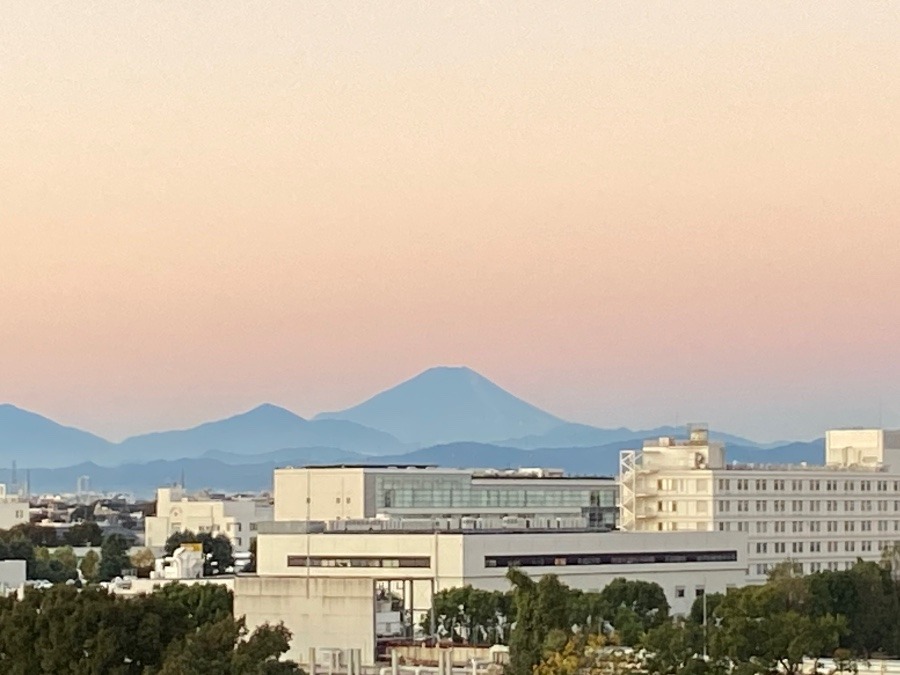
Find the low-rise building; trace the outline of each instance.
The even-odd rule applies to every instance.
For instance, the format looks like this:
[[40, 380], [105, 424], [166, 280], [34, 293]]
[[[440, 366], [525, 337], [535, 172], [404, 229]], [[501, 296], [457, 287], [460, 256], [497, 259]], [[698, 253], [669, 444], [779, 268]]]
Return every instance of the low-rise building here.
[[274, 475], [274, 519], [278, 521], [360, 519], [382, 517], [423, 518], [487, 518], [501, 516], [567, 520], [576, 519], [589, 529], [609, 530], [615, 527], [618, 514], [616, 481], [613, 477], [592, 476], [565, 476], [561, 470], [521, 469], [513, 471], [449, 469], [423, 465], [336, 465], [276, 469]]
[[202, 494], [190, 495], [179, 487], [165, 487], [157, 489], [156, 515], [145, 517], [145, 546], [158, 551], [162, 549], [170, 536], [176, 532], [190, 531], [196, 533], [208, 533], [214, 536], [224, 534], [230, 539], [236, 551], [247, 551], [256, 533], [257, 524], [272, 519], [272, 507], [268, 498], [213, 496]]
[[535, 577], [553, 573], [572, 588], [598, 591], [615, 578], [654, 581], [663, 588], [674, 613], [686, 614], [697, 597], [743, 584], [746, 576], [746, 536], [737, 532], [649, 533], [600, 532], [595, 530], [506, 527], [503, 519], [470, 528], [418, 520], [356, 520], [327, 522], [277, 521], [260, 525], [257, 543], [257, 575], [235, 578], [235, 613], [246, 616], [250, 626], [281, 621], [294, 633], [290, 657], [304, 661], [309, 647], [337, 647], [362, 649], [364, 664], [374, 661], [379, 640], [389, 637], [379, 634], [378, 597], [398, 597], [400, 616], [408, 617], [409, 631], [416, 632], [419, 621], [430, 607], [434, 592], [467, 585], [486, 590], [509, 590], [508, 572], [513, 566]]

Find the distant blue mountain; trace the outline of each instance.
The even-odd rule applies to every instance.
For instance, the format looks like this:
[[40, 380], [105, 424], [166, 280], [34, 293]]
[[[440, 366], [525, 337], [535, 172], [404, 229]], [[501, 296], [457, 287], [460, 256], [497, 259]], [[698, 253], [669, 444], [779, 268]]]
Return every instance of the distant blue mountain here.
[[64, 426], [38, 414], [21, 409], [9, 404], [0, 404], [0, 461], [7, 466], [14, 460], [21, 466], [33, 465], [38, 458], [42, 466], [63, 466], [86, 459], [101, 460], [110, 457], [112, 444], [103, 438], [74, 428]]
[[439, 367], [430, 369], [347, 410], [317, 415], [314, 420], [346, 420], [386, 432], [406, 443], [424, 446], [462, 440], [480, 442], [497, 441], [508, 438], [543, 434], [566, 422], [516, 397], [469, 368], [463, 367]]
[[397, 453], [406, 449], [397, 439], [386, 433], [343, 420], [306, 420], [283, 408], [268, 404], [264, 404], [247, 412], [226, 419], [205, 423], [191, 429], [152, 433], [128, 438], [116, 447], [122, 459], [171, 459], [201, 455], [210, 450], [241, 454], [265, 453], [285, 448], [323, 446], [367, 454]]
[[[428, 464], [456, 468], [490, 468], [505, 469], [527, 467], [559, 468], [571, 475], [595, 475], [615, 476], [618, 470], [619, 451], [636, 446], [633, 441], [621, 441], [596, 447], [552, 448], [525, 450], [481, 443], [463, 442], [434, 446], [403, 454], [376, 457], [359, 455], [338, 456], [333, 448], [302, 448], [281, 450], [257, 456], [212, 452], [203, 457], [129, 464], [113, 467], [84, 463], [63, 468], [31, 470], [32, 488], [37, 492], [72, 491], [78, 476], [89, 475], [94, 488], [106, 491], [125, 491], [146, 497], [151, 496], [157, 486], [177, 482], [184, 471], [189, 489], [206, 488], [227, 491], [246, 491], [267, 489], [271, 486], [272, 472], [278, 466], [296, 466], [330, 463], [375, 464]], [[727, 450], [728, 460], [760, 464], [802, 463], [821, 464], [824, 459], [824, 441], [820, 439], [806, 443], [792, 443], [778, 448], [766, 449], [730, 445]], [[9, 469], [1, 468], [0, 483], [8, 479]]]
[[332, 463], [345, 463], [366, 461], [370, 456], [330, 447], [306, 447], [302, 448], [288, 448], [257, 454], [241, 454], [216, 450], [210, 450], [202, 454], [201, 459], [211, 459], [233, 465], [241, 465], [268, 462], [280, 465], [300, 465], [325, 462]]
[[[544, 433], [517, 438], [507, 439], [498, 443], [503, 446], [525, 449], [578, 447], [588, 447], [604, 445], [628, 440], [639, 443], [646, 439], [668, 436], [683, 437], [686, 429], [669, 426], [664, 426], [642, 430], [634, 430], [622, 427], [611, 429], [606, 429], [577, 423], [566, 423], [555, 427]], [[709, 433], [711, 438], [725, 443], [751, 447], [762, 447], [748, 439], [713, 430]]]

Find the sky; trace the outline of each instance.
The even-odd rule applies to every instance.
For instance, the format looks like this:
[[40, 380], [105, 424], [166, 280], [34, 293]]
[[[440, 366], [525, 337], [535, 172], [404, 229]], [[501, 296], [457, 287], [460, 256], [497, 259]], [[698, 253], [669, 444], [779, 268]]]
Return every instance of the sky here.
[[524, 399], [566, 419], [604, 426], [645, 427], [693, 420], [759, 440], [816, 437], [828, 426], [900, 424], [900, 2], [389, 2], [89, 2], [6, 0], [0, 14], [0, 399], [109, 437], [189, 425], [272, 401], [305, 416], [350, 406], [433, 365], [468, 365]]

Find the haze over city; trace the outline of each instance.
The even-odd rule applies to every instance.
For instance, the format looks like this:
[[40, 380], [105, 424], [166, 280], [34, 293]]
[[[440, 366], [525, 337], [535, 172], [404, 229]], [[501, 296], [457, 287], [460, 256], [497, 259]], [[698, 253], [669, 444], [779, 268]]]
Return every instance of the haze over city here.
[[895, 291], [900, 245], [900, 89], [897, 3], [691, 4], [504, 3], [270, 4], [264, 13], [251, 4], [46, 3], [4, 2], [0, 24], [0, 275], [0, 399], [113, 439], [151, 430], [185, 427], [272, 401], [305, 416], [350, 406], [435, 364], [465, 364], [538, 407], [573, 422], [639, 428], [696, 420], [755, 439], [812, 438], [841, 425], [900, 426], [900, 320]]

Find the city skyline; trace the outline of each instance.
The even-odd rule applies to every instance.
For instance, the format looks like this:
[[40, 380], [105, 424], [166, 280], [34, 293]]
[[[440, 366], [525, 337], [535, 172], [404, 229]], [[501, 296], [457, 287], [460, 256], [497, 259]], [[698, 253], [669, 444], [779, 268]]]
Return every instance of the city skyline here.
[[815, 437], [838, 425], [900, 426], [900, 317], [894, 298], [900, 217], [900, 96], [897, 4], [755, 2], [749, 6], [640, 4], [270, 5], [265, 13], [237, 3], [199, 6], [11, 2], [0, 25], [0, 123], [7, 132], [0, 144], [0, 267], [3, 271], [0, 334], [0, 400], [113, 439], [153, 430], [185, 427], [272, 401], [305, 416], [345, 408], [435, 365], [467, 365], [523, 399], [564, 419], [601, 426], [645, 427], [695, 420], [761, 441]]

